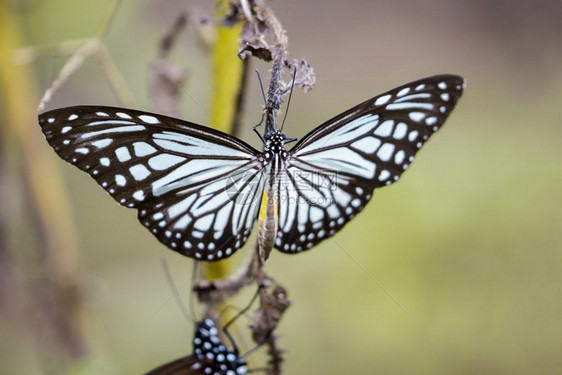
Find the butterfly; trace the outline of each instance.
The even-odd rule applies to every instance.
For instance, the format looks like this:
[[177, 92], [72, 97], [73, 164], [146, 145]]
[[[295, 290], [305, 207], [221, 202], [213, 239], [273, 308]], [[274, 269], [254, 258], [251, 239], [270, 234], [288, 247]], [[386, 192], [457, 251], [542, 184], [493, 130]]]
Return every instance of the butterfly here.
[[267, 109], [267, 119], [261, 152], [241, 140], [227, 134], [182, 120], [129, 109], [98, 106], [78, 106], [53, 110], [39, 115], [39, 122], [46, 139], [60, 157], [88, 173], [121, 205], [137, 209], [139, 221], [165, 245], [182, 254], [199, 260], [214, 261], [229, 257], [247, 241], [254, 223], [258, 219], [258, 241], [266, 256], [273, 247], [285, 253], [297, 253], [310, 248], [335, 234], [362, 210], [372, 197], [374, 190], [397, 181], [414, 160], [415, 155], [435, 132], [440, 129], [460, 98], [465, 85], [464, 78], [454, 75], [437, 75], [403, 85], [367, 100], [313, 129], [288, 150], [285, 145], [291, 141], [275, 124], [275, 109]]
[[147, 373], [146, 375], [199, 375], [205, 374], [228, 375], [240, 375], [248, 373], [247, 364], [239, 355], [237, 350], [229, 350], [221, 341], [218, 330], [211, 319], [207, 318], [196, 324], [193, 342], [193, 354], [178, 359], [163, 365]]

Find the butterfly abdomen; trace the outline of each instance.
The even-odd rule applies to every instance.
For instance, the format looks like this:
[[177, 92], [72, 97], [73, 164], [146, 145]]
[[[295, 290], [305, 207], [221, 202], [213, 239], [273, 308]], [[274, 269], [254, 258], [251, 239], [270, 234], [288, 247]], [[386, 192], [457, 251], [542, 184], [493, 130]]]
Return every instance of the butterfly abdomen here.
[[264, 260], [268, 259], [270, 253], [273, 248], [275, 239], [277, 235], [278, 223], [278, 216], [276, 200], [276, 190], [271, 188], [271, 185], [268, 185], [263, 194], [261, 207], [258, 222], [258, 244], [261, 258]]

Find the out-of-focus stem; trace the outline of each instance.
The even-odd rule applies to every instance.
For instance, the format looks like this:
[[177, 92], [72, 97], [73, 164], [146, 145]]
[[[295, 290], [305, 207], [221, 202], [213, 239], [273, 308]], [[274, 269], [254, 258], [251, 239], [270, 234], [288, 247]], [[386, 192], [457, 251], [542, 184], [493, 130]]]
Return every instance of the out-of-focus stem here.
[[[81, 307], [80, 298], [81, 280], [78, 267], [78, 249], [72, 217], [60, 174], [50, 150], [46, 146], [37, 123], [37, 115], [29, 104], [35, 103], [38, 97], [31, 73], [26, 65], [13, 65], [13, 52], [22, 45], [17, 15], [5, 2], [0, 2], [0, 89], [2, 125], [3, 138], [17, 154], [23, 173], [24, 198], [29, 211], [30, 224], [28, 235], [36, 238], [41, 285], [35, 286], [43, 292], [32, 310], [41, 312], [44, 325], [51, 325], [47, 329], [58, 345], [58, 354], [55, 347], [42, 348], [51, 355], [57, 354], [63, 362], [74, 361], [84, 358], [87, 353], [86, 345], [81, 329]], [[35, 335], [41, 335], [46, 333], [40, 329]]]
[[[231, 133], [236, 114], [239, 92], [241, 87], [243, 74], [243, 63], [237, 56], [238, 46], [238, 40], [242, 26], [238, 24], [230, 28], [224, 26], [217, 22], [216, 31], [216, 39], [212, 51], [212, 77], [213, 85], [211, 101], [211, 126], [226, 133]], [[228, 276], [231, 272], [232, 266], [232, 260], [230, 258], [219, 262], [206, 264], [203, 267], [206, 278], [211, 279], [223, 278]], [[215, 6], [215, 18], [220, 20], [229, 1], [221, 0], [217, 0]]]

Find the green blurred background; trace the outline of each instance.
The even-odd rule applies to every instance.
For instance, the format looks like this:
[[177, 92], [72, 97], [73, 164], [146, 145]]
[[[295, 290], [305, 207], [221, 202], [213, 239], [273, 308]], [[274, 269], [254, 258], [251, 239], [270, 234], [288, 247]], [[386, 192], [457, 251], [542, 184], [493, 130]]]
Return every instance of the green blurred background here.
[[[288, 289], [293, 304], [279, 326], [280, 343], [286, 350], [286, 374], [562, 374], [562, 209], [561, 204], [562, 158], [562, 8], [558, 1], [427, 1], [401, 0], [390, 3], [355, 0], [338, 2], [317, 1], [277, 1], [270, 4], [287, 29], [293, 57], [306, 58], [315, 69], [318, 84], [310, 93], [295, 92], [285, 128], [289, 136], [301, 137], [314, 126], [365, 99], [408, 81], [439, 73], [458, 73], [468, 80], [467, 90], [444, 128], [427, 145], [400, 183], [378, 192], [369, 206], [338, 235], [308, 252], [294, 256], [274, 252], [267, 264], [269, 272]], [[85, 341], [85, 360], [71, 371], [78, 373], [137, 374], [189, 352], [193, 325], [180, 314], [161, 264], [165, 257], [179, 286], [191, 273], [192, 261], [167, 250], [137, 222], [134, 212], [120, 207], [84, 173], [61, 161], [42, 139], [37, 144], [63, 176], [68, 202], [56, 202], [70, 207], [68, 220], [76, 230], [85, 320], [79, 325]], [[34, 230], [21, 147], [9, 141], [5, 102], [17, 93], [3, 85], [1, 94], [2, 140], [2, 302], [0, 354], [0, 374], [40, 374], [57, 372], [55, 346], [41, 336], [42, 312], [37, 289], [40, 262], [35, 252], [43, 237]], [[126, 1], [117, 14], [106, 44], [134, 94], [136, 108], [150, 110], [147, 94], [149, 70], [161, 38], [181, 10], [211, 17], [213, 4], [203, 1], [141, 1]], [[96, 35], [113, 1], [83, 0], [29, 1], [3, 1], [18, 16], [20, 47], [47, 45]], [[172, 55], [173, 62], [188, 69], [188, 81], [181, 95], [181, 117], [198, 123], [209, 124], [209, 54], [195, 42], [193, 23]], [[85, 104], [119, 105], [95, 60], [88, 59], [55, 96], [48, 108]], [[28, 69], [38, 96], [49, 87], [67, 57], [48, 53], [18, 67]], [[241, 138], [259, 148], [250, 126], [259, 120], [262, 103], [257, 80], [251, 76]], [[34, 118], [39, 97], [34, 95], [17, 110]], [[28, 133], [40, 140], [39, 126], [30, 120]], [[245, 259], [252, 246], [239, 251], [234, 258]], [[184, 301], [192, 298], [186, 285], [180, 293]], [[239, 338], [243, 350], [251, 347], [248, 338]], [[44, 186], [51, 186], [48, 171], [43, 171]], [[249, 292], [235, 303], [242, 307]], [[266, 77], [267, 66], [258, 64]], [[247, 325], [244, 317], [236, 324]]]

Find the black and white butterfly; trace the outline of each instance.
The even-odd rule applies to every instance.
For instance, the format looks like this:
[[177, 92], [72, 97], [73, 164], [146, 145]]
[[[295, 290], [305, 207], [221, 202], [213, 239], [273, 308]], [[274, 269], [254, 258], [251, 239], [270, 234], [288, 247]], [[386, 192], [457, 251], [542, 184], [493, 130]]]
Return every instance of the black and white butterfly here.
[[366, 206], [375, 189], [396, 182], [413, 161], [416, 153], [444, 123], [464, 90], [464, 79], [455, 75], [438, 75], [406, 84], [370, 99], [324, 123], [307, 134], [291, 150], [286, 150], [287, 137], [275, 126], [275, 110], [268, 109], [263, 152], [259, 152], [244, 142], [225, 133], [178, 119], [127, 109], [96, 106], [80, 106], [59, 109], [40, 114], [39, 122], [48, 142], [61, 157], [89, 174], [121, 205], [138, 209], [138, 219], [166, 246], [187, 256], [212, 262], [228, 257], [246, 243], [256, 219], [260, 217], [258, 238], [267, 255], [272, 246], [285, 253], [296, 253], [310, 248], [332, 236]]
[[177, 359], [148, 372], [146, 375], [201, 375], [205, 374], [222, 375], [242, 375], [248, 372], [247, 364], [244, 359], [240, 357], [236, 348], [233, 350], [228, 349], [220, 339], [218, 330], [211, 319], [207, 318], [196, 324], [193, 342], [193, 352], [191, 355]]

